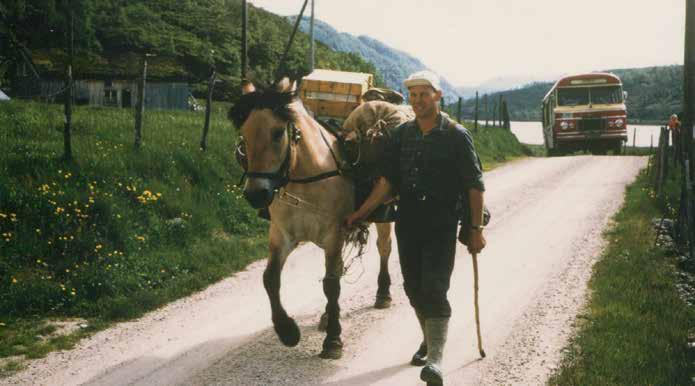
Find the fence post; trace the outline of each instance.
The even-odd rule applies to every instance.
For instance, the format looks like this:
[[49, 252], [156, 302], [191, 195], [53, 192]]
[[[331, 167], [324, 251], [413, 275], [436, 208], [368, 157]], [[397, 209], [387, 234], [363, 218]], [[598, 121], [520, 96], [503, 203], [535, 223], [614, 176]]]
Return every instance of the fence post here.
[[145, 107], [145, 91], [147, 71], [147, 55], [143, 54], [143, 60], [142, 71], [138, 89], [138, 101], [136, 109], [135, 120], [135, 137], [134, 146], [137, 150], [141, 147], [142, 141], [142, 127], [144, 115]]
[[201, 150], [206, 151], [207, 149], [207, 137], [209, 129], [210, 123], [210, 118], [212, 106], [212, 98], [215, 80], [216, 78], [216, 70], [213, 64], [211, 68], [211, 74], [209, 78], [208, 86], [208, 90], [206, 102], [205, 120], [204, 123], [203, 132], [201, 140], [200, 145]]
[[507, 101], [505, 97], [502, 102], [502, 110], [503, 114], [502, 118], [503, 122], [503, 126], [504, 128], [509, 130], [510, 128], [510, 118]]
[[474, 114], [474, 131], [476, 131], [477, 133], [478, 127], [478, 121], [479, 113], [478, 115], [479, 102], [478, 91], [476, 91], [475, 107]]
[[690, 171], [689, 158], [685, 158], [684, 162], [685, 168], [686, 200], [686, 222], [687, 226], [686, 235], [688, 241], [689, 251], [689, 258], [692, 259], [695, 254], [695, 244], [693, 241], [692, 232], [693, 228], [692, 213], [692, 189], [690, 175]]
[[666, 163], [667, 143], [667, 138], [665, 138], [663, 127], [660, 133], [659, 148], [659, 158], [657, 174], [657, 180], [656, 189], [657, 197], [661, 198], [663, 185], [665, 178], [666, 168], [665, 161]]
[[486, 94], [484, 94], [483, 100], [485, 115], [485, 127], [488, 127], [489, 114], [488, 105], [488, 95]]
[[72, 160], [71, 137], [72, 112], [74, 95], [73, 78], [74, 39], [74, 14], [70, 3], [69, 6], [68, 16], [69, 22], [69, 29], [68, 42], [69, 58], [67, 72], [64, 112], [65, 117], [63, 137], [64, 141], [64, 159], [68, 161]]
[[457, 113], [457, 120], [460, 124], [461, 120], [461, 116], [462, 110], [461, 112], [462, 106], [462, 98], [460, 97], [458, 98]]
[[637, 149], [636, 148], [636, 128], [633, 128], [633, 150]]
[[493, 128], [496, 127], [496, 120], [497, 106], [496, 102], [493, 101], [492, 112], [493, 113], [492, 118], [492, 126]]

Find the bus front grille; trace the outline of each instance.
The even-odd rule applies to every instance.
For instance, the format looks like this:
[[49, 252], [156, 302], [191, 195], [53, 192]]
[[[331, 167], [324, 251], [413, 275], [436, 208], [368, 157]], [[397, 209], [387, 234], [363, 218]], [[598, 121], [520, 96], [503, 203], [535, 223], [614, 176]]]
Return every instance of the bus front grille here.
[[604, 129], [604, 120], [600, 118], [586, 118], [579, 120], [579, 129], [583, 131], [599, 131]]

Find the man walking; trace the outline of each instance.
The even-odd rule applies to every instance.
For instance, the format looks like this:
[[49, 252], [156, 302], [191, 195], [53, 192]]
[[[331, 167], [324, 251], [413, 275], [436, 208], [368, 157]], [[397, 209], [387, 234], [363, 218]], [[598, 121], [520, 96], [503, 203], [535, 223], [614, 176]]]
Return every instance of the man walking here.
[[380, 178], [365, 203], [345, 221], [348, 226], [367, 217], [377, 206], [393, 196], [400, 195], [398, 215], [395, 228], [405, 291], [420, 323], [424, 340], [412, 358], [411, 365], [424, 366], [420, 376], [423, 381], [436, 385], [443, 384], [441, 365], [451, 311], [447, 296], [454, 264], [458, 221], [457, 204], [461, 195], [467, 196], [470, 207], [472, 229], [467, 245], [470, 253], [479, 253], [485, 246], [482, 223], [484, 187], [480, 162], [469, 133], [464, 127], [451, 121], [439, 108], [442, 92], [438, 77], [429, 71], [421, 71], [413, 74], [404, 81], [416, 118], [399, 126], [392, 131], [382, 167]]

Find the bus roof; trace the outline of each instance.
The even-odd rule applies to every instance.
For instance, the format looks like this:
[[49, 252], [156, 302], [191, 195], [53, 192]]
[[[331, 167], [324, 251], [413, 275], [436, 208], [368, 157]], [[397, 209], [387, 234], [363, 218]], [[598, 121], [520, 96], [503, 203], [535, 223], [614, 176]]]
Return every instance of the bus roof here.
[[556, 88], [564, 87], [598, 85], [622, 85], [620, 78], [614, 74], [610, 73], [595, 72], [593, 73], [585, 73], [566, 76], [558, 80], [546, 94], [543, 99], [544, 102]]

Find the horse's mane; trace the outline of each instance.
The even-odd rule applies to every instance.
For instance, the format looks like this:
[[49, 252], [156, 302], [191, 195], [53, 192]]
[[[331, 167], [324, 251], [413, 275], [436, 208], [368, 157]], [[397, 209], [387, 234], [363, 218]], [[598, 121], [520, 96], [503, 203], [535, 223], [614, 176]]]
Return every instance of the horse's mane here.
[[285, 92], [281, 92], [272, 87], [265, 87], [256, 91], [242, 95], [238, 101], [228, 112], [228, 117], [238, 129], [247, 120], [252, 111], [260, 109], [270, 109], [275, 116], [282, 121], [295, 122], [296, 116], [289, 106], [293, 101], [296, 95], [294, 92], [289, 91]]

